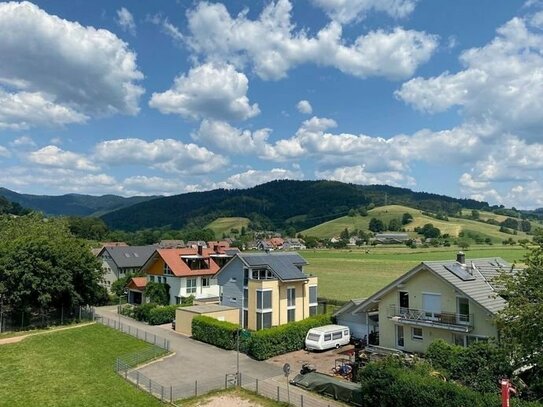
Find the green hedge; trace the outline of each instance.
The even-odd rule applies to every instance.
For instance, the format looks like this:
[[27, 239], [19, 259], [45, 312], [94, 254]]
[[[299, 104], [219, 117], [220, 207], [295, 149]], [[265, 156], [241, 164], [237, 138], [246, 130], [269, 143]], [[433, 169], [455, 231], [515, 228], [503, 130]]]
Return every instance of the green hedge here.
[[[254, 358], [258, 360], [263, 360], [281, 354], [301, 349], [305, 346], [305, 337], [309, 329], [331, 323], [331, 319], [330, 315], [320, 315], [303, 320], [276, 327], [265, 329], [241, 336], [240, 349]], [[219, 321], [213, 318], [204, 316], [198, 316], [192, 319], [192, 337], [197, 340], [208, 343], [221, 348], [231, 350], [236, 349], [238, 325], [223, 321]]]
[[[192, 336], [194, 339], [202, 341], [224, 349], [231, 350], [236, 349], [237, 343], [237, 333], [239, 325], [205, 316], [195, 316], [192, 321]], [[243, 339], [243, 349], [246, 349], [246, 341], [250, 339]]]
[[179, 308], [179, 305], [167, 305], [165, 306], [157, 306], [153, 308], [149, 311], [149, 314], [147, 322], [151, 325], [159, 325], [174, 322], [176, 314], [176, 309]]
[[318, 315], [304, 320], [254, 332], [251, 336], [251, 340], [249, 346], [249, 355], [258, 360], [264, 360], [274, 356], [305, 348], [305, 337], [309, 329], [333, 323], [330, 315]]

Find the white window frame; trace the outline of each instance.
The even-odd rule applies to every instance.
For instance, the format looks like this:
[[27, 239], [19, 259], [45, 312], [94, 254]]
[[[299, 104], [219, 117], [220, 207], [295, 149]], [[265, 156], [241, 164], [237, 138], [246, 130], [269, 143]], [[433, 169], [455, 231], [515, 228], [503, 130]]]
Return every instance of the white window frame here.
[[[456, 299], [457, 322], [459, 324], [465, 325], [469, 325], [471, 321], [469, 321], [471, 308], [469, 299], [467, 297], [461, 296], [457, 296]], [[462, 319], [460, 315], [467, 315], [465, 314], [461, 314], [460, 311], [460, 300], [464, 300], [467, 301], [468, 305], [468, 312], [467, 316], [468, 320], [467, 321]]]
[[[270, 314], [270, 327], [273, 326], [273, 289], [256, 289], [256, 310], [255, 315], [257, 319], [257, 328], [258, 324], [259, 313], [261, 318], [260, 323], [260, 329], [265, 329], [263, 321], [264, 321], [264, 314]], [[258, 308], [258, 298], [259, 294], [264, 292], [271, 292], [271, 299], [270, 303], [271, 307], [269, 308]], [[265, 302], [263, 301], [263, 295], [261, 298], [261, 306]]]
[[[412, 339], [415, 340], [419, 341], [424, 339], [423, 336], [423, 329], [420, 327], [412, 327]], [[415, 334], [415, 330], [420, 330], [420, 335]]]
[[[197, 286], [197, 278], [187, 278], [186, 281], [186, 293], [189, 294], [196, 294]], [[189, 285], [189, 281], [191, 282], [190, 287]], [[191, 283], [194, 282], [193, 284]]]
[[201, 284], [202, 288], [205, 288], [210, 287], [210, 277], [203, 277], [201, 278], [202, 282]]

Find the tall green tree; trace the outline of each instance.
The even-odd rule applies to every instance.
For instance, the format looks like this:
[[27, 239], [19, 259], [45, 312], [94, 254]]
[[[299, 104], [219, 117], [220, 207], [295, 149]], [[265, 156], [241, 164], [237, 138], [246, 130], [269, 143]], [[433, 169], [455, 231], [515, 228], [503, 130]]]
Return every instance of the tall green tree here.
[[104, 299], [105, 290], [99, 285], [102, 274], [99, 262], [92, 254], [88, 245], [85, 241], [75, 238], [70, 232], [65, 219], [48, 219], [36, 214], [14, 218], [0, 217], [0, 284], [4, 290], [4, 302], [11, 310], [46, 309], [97, 303]]
[[543, 366], [543, 243], [538, 246], [530, 249], [524, 259], [526, 267], [514, 273], [504, 272], [499, 281], [503, 284], [502, 296], [507, 300], [507, 306], [497, 315], [497, 322], [500, 332], [500, 337], [510, 350], [517, 366], [530, 365]]

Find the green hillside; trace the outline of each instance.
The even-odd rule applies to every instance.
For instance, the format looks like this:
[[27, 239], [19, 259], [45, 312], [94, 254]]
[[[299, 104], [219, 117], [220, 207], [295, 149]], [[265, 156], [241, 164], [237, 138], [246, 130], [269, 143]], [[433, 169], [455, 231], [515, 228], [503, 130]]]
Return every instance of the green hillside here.
[[[355, 229], [369, 230], [368, 229], [371, 218], [378, 218], [386, 224], [392, 219], [397, 218], [401, 218], [404, 213], [410, 213], [413, 217], [413, 221], [405, 226], [405, 230], [413, 236], [417, 236], [413, 229], [424, 226], [422, 225], [429, 223], [440, 229], [442, 234], [448, 234], [456, 238], [462, 230], [465, 234], [472, 233], [478, 234], [484, 238], [489, 237], [494, 242], [500, 242], [510, 237], [516, 240], [529, 237], [524, 232], [520, 232], [516, 235], [507, 234], [499, 231], [499, 226], [493, 225], [471, 220], [449, 217], [448, 221], [440, 220], [422, 214], [420, 210], [415, 209], [399, 205], [389, 205], [372, 209], [368, 212], [368, 216], [363, 217], [359, 216], [352, 217], [346, 216], [335, 219], [331, 221], [325, 222], [301, 232], [303, 235], [324, 238], [330, 238], [338, 235], [346, 228], [351, 231]], [[482, 212], [481, 218], [490, 217], [494, 218], [499, 221], [503, 221], [505, 217], [487, 212]]]
[[240, 232], [242, 227], [247, 228], [249, 224], [250, 220], [248, 218], [240, 217], [223, 217], [216, 219], [212, 222], [207, 225], [206, 228], [210, 229], [214, 232], [216, 237], [219, 239], [224, 235], [222, 234], [231, 235], [231, 229], [236, 229]]

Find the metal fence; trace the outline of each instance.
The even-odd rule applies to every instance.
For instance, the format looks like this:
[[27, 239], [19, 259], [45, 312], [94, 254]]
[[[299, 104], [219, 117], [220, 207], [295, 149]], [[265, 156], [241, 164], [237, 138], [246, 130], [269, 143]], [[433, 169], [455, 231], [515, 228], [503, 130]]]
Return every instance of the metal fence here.
[[88, 306], [78, 306], [76, 307], [61, 307], [57, 309], [32, 309], [15, 312], [3, 312], [0, 306], [0, 333], [44, 328], [54, 326], [65, 325], [85, 321], [93, 321], [94, 309]]
[[257, 379], [240, 373], [239, 377], [236, 373], [218, 376], [204, 380], [197, 380], [193, 382], [172, 386], [165, 386], [153, 380], [134, 368], [132, 364], [119, 357], [115, 365], [116, 372], [138, 388], [149, 393], [162, 401], [175, 405], [184, 399], [204, 395], [212, 391], [221, 390], [237, 386], [271, 399], [287, 403], [297, 407], [331, 407], [341, 405], [334, 401], [309, 394], [294, 386], [287, 384], [286, 379], [281, 383], [272, 379]]
[[107, 326], [145, 341], [167, 351], [170, 351], [170, 342], [168, 339], [164, 338], [140, 328], [131, 326], [130, 324], [126, 324], [122, 323], [119, 319], [113, 319], [99, 315], [95, 315], [96, 322], [100, 323]]

